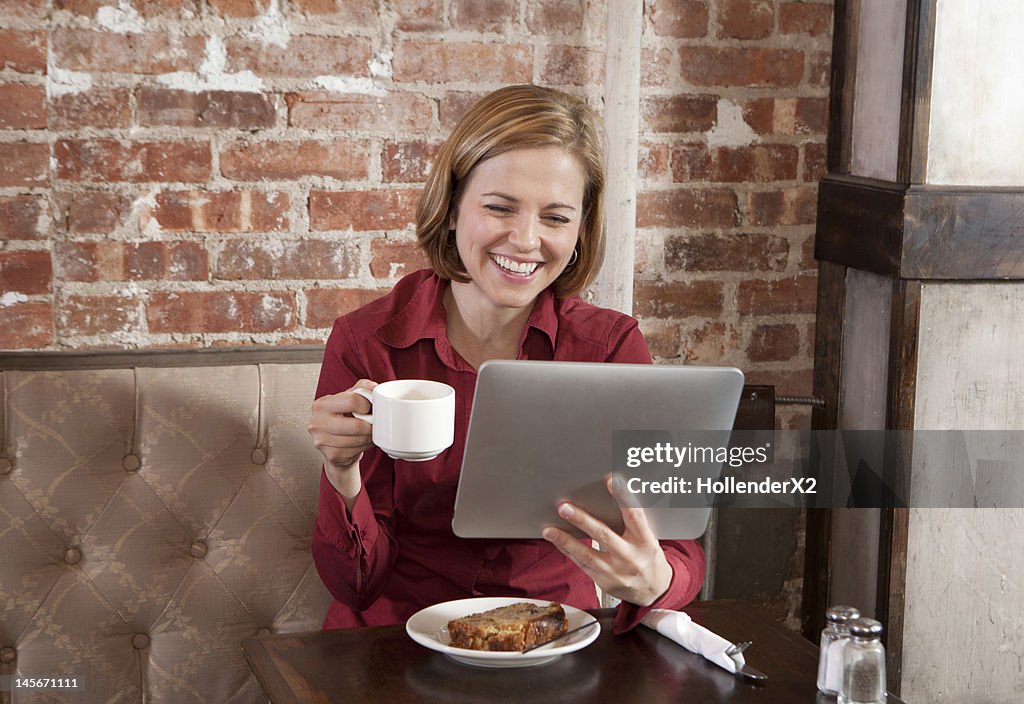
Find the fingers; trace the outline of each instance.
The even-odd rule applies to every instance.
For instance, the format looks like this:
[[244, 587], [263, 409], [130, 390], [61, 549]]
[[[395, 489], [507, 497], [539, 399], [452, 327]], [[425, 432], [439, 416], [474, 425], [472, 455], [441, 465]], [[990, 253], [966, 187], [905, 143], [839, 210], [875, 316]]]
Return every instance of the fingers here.
[[351, 413], [369, 413], [372, 407], [369, 401], [351, 389], [360, 388], [371, 390], [377, 384], [370, 380], [360, 379], [350, 390], [317, 398], [313, 404], [308, 429], [315, 447], [321, 452], [328, 464], [337, 467], [351, 467], [372, 443], [372, 427], [369, 423], [353, 417]]
[[555, 547], [596, 581], [608, 571], [606, 559], [602, 554], [582, 542], [577, 538], [562, 530], [549, 525], [543, 530], [542, 537], [552, 543]]
[[605, 481], [609, 492], [620, 508], [624, 525], [624, 535], [632, 535], [640, 542], [647, 544], [658, 542], [651, 528], [645, 511], [637, 502], [635, 496], [628, 491], [626, 485], [618, 475], [610, 474]]

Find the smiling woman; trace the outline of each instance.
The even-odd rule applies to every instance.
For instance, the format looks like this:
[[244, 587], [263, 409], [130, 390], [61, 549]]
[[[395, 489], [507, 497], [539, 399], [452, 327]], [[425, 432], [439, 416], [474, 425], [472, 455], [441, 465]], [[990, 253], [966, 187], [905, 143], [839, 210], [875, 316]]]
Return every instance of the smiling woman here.
[[[616, 627], [633, 628], [650, 608], [679, 608], [695, 597], [703, 581], [705, 560], [695, 541], [656, 541], [642, 509], [622, 507], [624, 533], [618, 534], [585, 511], [566, 503], [558, 507], [561, 519], [602, 544], [600, 552], [555, 526], [544, 530], [544, 540], [466, 540], [453, 535], [451, 523], [478, 366], [490, 359], [516, 359], [651, 363], [651, 356], [634, 318], [584, 303], [577, 295], [596, 276], [604, 251], [603, 197], [604, 170], [597, 116], [578, 98], [528, 84], [502, 89], [484, 97], [464, 116], [436, 157], [417, 211], [417, 237], [433, 268], [405, 276], [388, 295], [338, 319], [328, 342], [309, 428], [315, 446], [325, 458], [313, 544], [314, 561], [334, 599], [325, 628], [396, 623], [433, 604], [474, 596], [536, 598], [586, 609], [598, 606], [594, 584], [621, 600]], [[361, 392], [398, 377], [439, 381], [456, 389], [454, 443], [434, 459], [414, 463], [390, 457], [372, 444], [371, 426], [354, 415], [372, 410]]]

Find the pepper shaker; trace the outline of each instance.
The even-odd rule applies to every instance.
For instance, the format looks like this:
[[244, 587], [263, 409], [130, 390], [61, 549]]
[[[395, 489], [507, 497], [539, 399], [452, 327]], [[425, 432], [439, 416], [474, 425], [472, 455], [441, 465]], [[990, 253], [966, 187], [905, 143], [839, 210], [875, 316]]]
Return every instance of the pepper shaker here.
[[838, 605], [827, 609], [825, 616], [827, 624], [821, 633], [817, 682], [817, 687], [820, 692], [833, 696], [838, 695], [842, 682], [842, 649], [849, 636], [848, 623], [860, 616], [859, 610], [850, 606]]
[[883, 630], [882, 624], [874, 619], [858, 618], [849, 624], [850, 637], [843, 649], [843, 680], [838, 699], [839, 704], [884, 704], [886, 683], [885, 650], [880, 640]]

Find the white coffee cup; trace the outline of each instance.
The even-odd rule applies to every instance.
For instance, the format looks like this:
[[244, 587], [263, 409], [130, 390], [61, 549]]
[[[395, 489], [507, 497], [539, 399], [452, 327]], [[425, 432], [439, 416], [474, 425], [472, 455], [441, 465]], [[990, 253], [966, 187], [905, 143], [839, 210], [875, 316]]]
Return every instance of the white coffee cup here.
[[352, 390], [370, 401], [373, 407], [372, 414], [351, 414], [373, 425], [372, 438], [374, 443], [390, 457], [407, 461], [426, 461], [436, 457], [454, 442], [455, 390], [447, 384], [428, 380], [404, 379], [380, 383], [371, 392], [361, 388]]

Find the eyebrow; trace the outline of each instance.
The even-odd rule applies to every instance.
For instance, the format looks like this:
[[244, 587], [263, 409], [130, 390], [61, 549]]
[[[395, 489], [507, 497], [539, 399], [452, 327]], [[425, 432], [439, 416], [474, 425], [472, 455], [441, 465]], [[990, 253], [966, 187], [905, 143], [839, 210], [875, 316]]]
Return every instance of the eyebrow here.
[[[575, 212], [576, 208], [572, 205], [556, 202], [551, 202], [543, 209], [567, 209]], [[513, 202], [518, 202], [518, 199], [513, 196], [500, 192], [488, 192], [480, 195], [484, 196], [492, 196], [501, 198]]]

